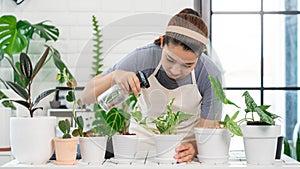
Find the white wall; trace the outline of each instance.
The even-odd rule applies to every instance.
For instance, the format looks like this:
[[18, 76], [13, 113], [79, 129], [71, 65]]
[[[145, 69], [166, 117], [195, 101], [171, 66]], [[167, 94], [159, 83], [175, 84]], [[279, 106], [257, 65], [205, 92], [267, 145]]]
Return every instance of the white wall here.
[[[57, 48], [61, 54], [63, 59], [76, 77], [80, 86], [84, 86], [90, 78], [92, 57], [92, 15], [96, 16], [100, 23], [103, 35], [104, 69], [111, 65], [135, 48], [151, 42], [160, 34], [162, 34], [170, 16], [178, 12], [185, 7], [193, 8], [193, 0], [98, 0], [25, 0], [22, 4], [17, 6], [12, 0], [0, 0], [0, 15], [14, 14], [19, 19], [23, 19], [35, 23], [46, 20], [50, 20], [52, 24], [58, 27], [60, 31], [60, 36], [58, 41], [52, 44]], [[34, 94], [46, 89], [56, 87], [58, 84], [55, 79], [57, 72], [52, 63], [49, 63], [36, 79]], [[0, 65], [0, 77], [6, 79], [11, 79], [11, 69], [3, 61]], [[30, 52], [32, 56], [40, 55], [43, 49], [35, 47], [40, 43], [34, 41]], [[41, 103], [42, 106], [49, 107], [49, 99]]]

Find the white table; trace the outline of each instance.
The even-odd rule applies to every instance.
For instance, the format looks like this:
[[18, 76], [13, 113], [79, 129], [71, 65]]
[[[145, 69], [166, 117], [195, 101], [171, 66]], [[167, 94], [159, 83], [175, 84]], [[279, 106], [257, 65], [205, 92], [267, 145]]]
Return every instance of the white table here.
[[196, 160], [192, 162], [188, 163], [174, 164], [164, 164], [158, 163], [152, 159], [143, 159], [135, 160], [130, 163], [119, 163], [113, 160], [107, 160], [102, 163], [96, 163], [90, 164], [79, 161], [77, 165], [68, 166], [56, 165], [51, 161], [49, 163], [42, 165], [35, 165], [21, 164], [14, 160], [10, 161], [1, 167], [8, 168], [17, 168], [21, 167], [30, 168], [46, 168], [50, 167], [61, 168], [79, 168], [86, 169], [95, 168], [99, 168], [124, 169], [155, 169], [153, 168], [170, 169], [184, 168], [193, 169], [199, 169], [203, 168], [204, 169], [208, 168], [215, 169], [213, 168], [224, 169], [232, 169], [230, 168], [239, 169], [256, 169], [260, 168], [260, 169], [264, 168], [273, 169], [283, 168], [294, 169], [300, 169], [300, 163], [293, 159], [283, 154], [281, 160], [276, 160], [274, 164], [270, 165], [250, 165], [246, 163], [245, 155], [243, 151], [230, 151], [230, 156], [228, 164], [206, 164], [200, 163]]

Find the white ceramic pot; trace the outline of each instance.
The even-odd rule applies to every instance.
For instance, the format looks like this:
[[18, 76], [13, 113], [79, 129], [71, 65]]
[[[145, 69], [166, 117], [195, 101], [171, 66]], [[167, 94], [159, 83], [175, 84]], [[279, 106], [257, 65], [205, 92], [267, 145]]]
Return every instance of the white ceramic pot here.
[[81, 137], [79, 138], [80, 146], [80, 150], [83, 163], [84, 162], [88, 163], [92, 163], [103, 162], [104, 160], [106, 149], [107, 140], [107, 136], [103, 136], [105, 137]]
[[275, 158], [277, 143], [277, 139], [281, 132], [281, 126], [277, 125], [271, 126], [267, 126], [245, 125], [241, 125], [241, 129], [243, 134], [245, 153], [246, 155], [247, 163], [252, 164], [271, 164], [275, 162]]
[[0, 108], [0, 150], [9, 150], [10, 148], [10, 125], [11, 109], [9, 108]]
[[55, 137], [56, 117], [36, 117], [32, 118], [26, 117], [11, 117], [10, 122], [10, 129], [11, 129], [10, 133], [11, 147], [13, 156], [21, 163], [32, 164], [42, 164], [47, 162], [53, 154], [54, 150], [54, 147], [52, 139]]
[[137, 143], [138, 139], [137, 135], [114, 135], [112, 138], [114, 154], [114, 157], [117, 159], [134, 159], [137, 151]]
[[183, 135], [179, 135], [154, 135], [154, 139], [156, 148], [156, 159], [159, 160], [163, 161], [162, 159], [166, 160], [164, 161], [176, 162], [175, 158], [174, 160], [174, 156], [176, 153], [175, 148], [180, 145], [183, 138]]
[[219, 129], [199, 128], [194, 128], [196, 141], [197, 141], [197, 145], [198, 155], [197, 154], [198, 159], [201, 163], [218, 164], [222, 163], [226, 163], [228, 162], [229, 154], [229, 148], [231, 139], [231, 135], [229, 131], [226, 129]]

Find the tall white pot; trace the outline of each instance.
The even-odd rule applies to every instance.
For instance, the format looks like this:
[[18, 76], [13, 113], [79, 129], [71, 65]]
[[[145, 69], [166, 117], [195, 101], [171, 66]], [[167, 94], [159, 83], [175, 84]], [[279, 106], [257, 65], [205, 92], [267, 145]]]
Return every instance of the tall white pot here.
[[241, 125], [241, 129], [243, 134], [245, 153], [246, 155], [247, 163], [252, 164], [271, 164], [275, 162], [275, 158], [277, 143], [277, 139], [281, 132], [281, 126], [277, 125], [271, 126], [267, 126], [245, 125]]
[[52, 117], [36, 117], [32, 118], [26, 117], [11, 117], [10, 124], [10, 129], [11, 129], [10, 133], [11, 147], [13, 156], [21, 163], [32, 164], [41, 164], [45, 163], [49, 160], [52, 155], [54, 151], [54, 147], [52, 139], [55, 137], [56, 117]]
[[83, 162], [90, 163], [103, 162], [104, 160], [106, 149], [107, 140], [107, 136], [103, 136], [105, 137], [80, 137], [79, 139], [80, 145], [80, 149], [82, 160]]
[[176, 153], [175, 148], [180, 145], [183, 138], [183, 135], [179, 135], [181, 134], [177, 135], [154, 135], [154, 139], [156, 148], [156, 159], [159, 161], [163, 161], [176, 162], [176, 159], [175, 161], [174, 156]]
[[134, 159], [137, 151], [137, 145], [138, 139], [137, 135], [114, 135], [112, 138], [114, 154], [114, 157], [117, 159]]
[[211, 164], [226, 163], [228, 162], [229, 154], [229, 148], [231, 139], [231, 135], [229, 131], [226, 129], [219, 129], [199, 128], [194, 128], [197, 144], [198, 156], [197, 154], [198, 160], [202, 163], [207, 163]]
[[9, 108], [0, 108], [0, 150], [4, 151], [5, 150], [9, 150], [10, 148], [10, 125], [11, 109]]

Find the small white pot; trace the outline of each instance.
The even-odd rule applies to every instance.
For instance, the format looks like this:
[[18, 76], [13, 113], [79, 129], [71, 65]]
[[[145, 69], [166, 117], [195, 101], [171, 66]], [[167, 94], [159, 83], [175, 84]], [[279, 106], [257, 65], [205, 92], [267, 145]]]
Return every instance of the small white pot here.
[[175, 148], [180, 145], [183, 138], [183, 135], [179, 135], [154, 135], [154, 139], [156, 148], [156, 158], [168, 160], [176, 162], [176, 159], [175, 161], [174, 156], [176, 153]]
[[0, 108], [0, 150], [10, 149], [10, 125], [11, 109], [9, 108]]
[[83, 163], [84, 162], [88, 163], [92, 163], [103, 162], [104, 160], [106, 149], [107, 140], [107, 136], [103, 136], [105, 137], [81, 137], [79, 138], [80, 144], [80, 150]]
[[198, 160], [202, 163], [215, 164], [226, 163], [228, 162], [229, 154], [229, 148], [231, 139], [231, 135], [229, 131], [226, 129], [220, 129], [200, 128], [194, 128], [197, 144], [198, 156], [197, 154]]
[[112, 138], [114, 154], [114, 157], [117, 159], [134, 159], [137, 151], [137, 145], [138, 139], [137, 135], [114, 135]]
[[32, 164], [43, 164], [47, 162], [53, 154], [54, 150], [54, 147], [52, 139], [55, 137], [56, 117], [37, 117], [31, 118], [27, 117], [21, 118], [23, 117], [11, 117], [10, 122], [10, 129], [11, 129], [10, 133], [11, 147], [13, 156], [21, 163]]
[[268, 126], [246, 125], [241, 125], [241, 128], [243, 135], [245, 152], [246, 154], [247, 163], [252, 164], [271, 164], [275, 162], [275, 158], [277, 143], [277, 139], [281, 132], [281, 126], [277, 125], [272, 126]]

